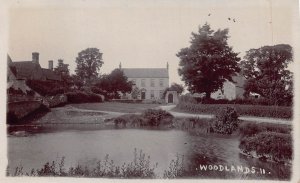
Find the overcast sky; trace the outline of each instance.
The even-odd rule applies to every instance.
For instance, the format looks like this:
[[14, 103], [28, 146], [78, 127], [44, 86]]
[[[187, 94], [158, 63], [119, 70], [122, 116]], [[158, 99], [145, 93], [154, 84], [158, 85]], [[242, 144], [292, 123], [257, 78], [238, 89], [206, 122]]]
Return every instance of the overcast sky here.
[[[191, 32], [196, 32], [199, 26], [208, 22], [214, 30], [229, 28], [229, 45], [233, 47], [234, 51], [239, 52], [241, 57], [251, 48], [258, 48], [262, 46], [283, 43], [293, 45], [293, 17], [296, 13], [297, 0], [254, 0], [250, 1], [238, 0], [199, 0], [189, 1], [185, 0], [137, 1], [77, 1], [73, 5], [68, 1], [41, 1], [37, 3], [29, 1], [14, 1], [9, 12], [9, 54], [13, 61], [31, 60], [31, 53], [36, 51], [40, 53], [40, 64], [44, 67], [48, 67], [48, 60], [54, 60], [54, 67], [57, 63], [57, 59], [62, 58], [69, 66], [72, 73], [75, 68], [75, 58], [80, 51], [89, 47], [98, 47], [103, 54], [104, 64], [101, 69], [100, 73], [108, 73], [121, 63], [124, 68], [135, 68], [148, 67], [152, 68], [165, 67], [168, 61], [170, 66], [170, 82], [182, 83], [177, 71], [179, 60], [175, 54], [182, 48], [189, 46]], [[231, 21], [227, 18], [234, 18], [236, 22]]]

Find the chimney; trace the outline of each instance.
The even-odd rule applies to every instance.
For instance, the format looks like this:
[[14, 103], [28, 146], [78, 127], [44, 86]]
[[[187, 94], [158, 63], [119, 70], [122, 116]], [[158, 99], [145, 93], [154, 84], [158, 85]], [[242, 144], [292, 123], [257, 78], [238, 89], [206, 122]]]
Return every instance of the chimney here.
[[167, 61], [167, 70], [169, 70], [169, 65]]
[[49, 70], [53, 70], [53, 60], [49, 60], [48, 63], [48, 68]]
[[119, 68], [120, 70], [122, 67], [121, 63], [120, 61]]
[[58, 65], [62, 65], [64, 62], [64, 60], [62, 59], [58, 59]]
[[37, 63], [35, 64], [39, 64], [39, 53], [37, 52], [33, 52], [32, 55], [32, 62]]

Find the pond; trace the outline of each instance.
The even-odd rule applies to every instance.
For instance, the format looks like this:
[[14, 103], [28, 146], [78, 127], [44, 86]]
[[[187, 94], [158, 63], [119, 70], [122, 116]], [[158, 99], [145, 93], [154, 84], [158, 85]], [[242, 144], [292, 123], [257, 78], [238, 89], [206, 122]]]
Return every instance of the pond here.
[[[37, 133], [29, 133], [25, 131], [11, 133], [8, 136], [8, 162], [9, 170], [13, 173], [15, 167], [22, 165], [25, 171], [30, 172], [31, 168], [40, 168], [48, 161], [60, 161], [61, 157], [65, 157], [65, 167], [68, 167], [80, 165], [95, 166], [97, 160], [103, 160], [108, 153], [110, 159], [112, 159], [116, 165], [132, 162], [134, 157], [134, 149], [141, 150], [145, 154], [150, 156], [151, 165], [158, 163], [154, 171], [158, 178], [163, 177], [164, 171], [168, 169], [170, 162], [178, 157], [184, 156], [184, 166], [187, 170], [185, 176], [188, 177], [211, 178], [257, 179], [275, 179], [286, 180], [290, 178], [290, 166], [263, 161], [247, 157], [241, 154], [238, 147], [239, 143], [239, 137], [221, 137], [209, 135], [196, 136], [184, 131], [175, 130], [123, 129], [89, 130], [75, 130], [45, 131]], [[255, 166], [255, 172], [245, 173], [246, 167], [250, 169]], [[240, 167], [244, 168], [244, 172], [236, 171]]]

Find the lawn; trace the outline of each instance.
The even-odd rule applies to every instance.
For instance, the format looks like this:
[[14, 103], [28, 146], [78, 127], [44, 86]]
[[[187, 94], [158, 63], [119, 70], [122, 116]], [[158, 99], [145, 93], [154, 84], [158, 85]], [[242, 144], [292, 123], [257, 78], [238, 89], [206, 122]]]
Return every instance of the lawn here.
[[133, 103], [127, 103], [109, 102], [106, 102], [102, 103], [92, 103], [74, 104], [69, 104], [72, 106], [81, 109], [97, 110], [102, 111], [108, 111], [126, 113], [134, 113], [141, 112], [147, 109], [154, 108], [159, 106], [162, 104], [155, 104]]

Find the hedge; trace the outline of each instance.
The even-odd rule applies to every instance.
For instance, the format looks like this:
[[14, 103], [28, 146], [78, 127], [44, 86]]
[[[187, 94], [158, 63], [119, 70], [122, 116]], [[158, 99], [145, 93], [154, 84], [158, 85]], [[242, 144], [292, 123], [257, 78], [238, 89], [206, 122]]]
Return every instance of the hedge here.
[[89, 103], [102, 102], [102, 98], [101, 96], [97, 94], [84, 92], [80, 91], [75, 91], [77, 92], [67, 92], [66, 94], [68, 102], [69, 103]]
[[280, 118], [291, 119], [293, 115], [292, 112], [292, 107], [280, 106], [273, 106], [251, 105], [229, 104], [198, 104], [187, 102], [180, 102], [177, 106], [176, 108], [180, 110], [186, 111], [194, 113], [215, 114], [221, 109], [223, 108], [231, 107], [235, 108], [237, 112], [239, 115], [250, 116], [265, 117]]

